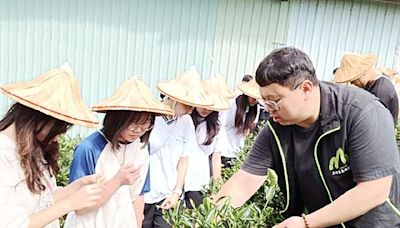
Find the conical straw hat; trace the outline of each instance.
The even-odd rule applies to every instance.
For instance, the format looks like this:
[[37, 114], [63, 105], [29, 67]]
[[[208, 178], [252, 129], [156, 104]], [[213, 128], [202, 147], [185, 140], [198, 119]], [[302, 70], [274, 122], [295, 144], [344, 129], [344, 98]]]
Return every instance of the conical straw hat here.
[[390, 68], [381, 67], [377, 69], [380, 73], [391, 78], [395, 76], [397, 74], [396, 70], [395, 70], [391, 68]]
[[66, 64], [58, 68], [52, 69], [42, 74], [35, 79], [31, 81], [5, 85], [0, 87], [1, 92], [15, 101], [45, 114], [69, 123], [80, 125], [87, 127], [97, 127], [98, 122], [95, 117], [91, 114], [90, 110], [81, 99], [78, 82], [70, 66]]
[[365, 72], [373, 67], [377, 61], [377, 56], [373, 54], [364, 54], [350, 53], [346, 53], [343, 57], [341, 61], [340, 67], [339, 67], [334, 76], [334, 80], [338, 83], [342, 83], [346, 82], [353, 81], [361, 77]]
[[200, 106], [211, 106], [213, 103], [211, 99], [207, 94], [204, 89], [201, 82], [200, 76], [197, 70], [193, 66], [189, 70], [182, 73], [174, 80], [165, 81], [158, 83], [157, 87], [160, 91], [160, 92], [173, 99], [181, 103], [195, 107]]
[[214, 74], [215, 82], [217, 85], [223, 96], [229, 99], [231, 99], [235, 97], [235, 93], [231, 90], [228, 87], [225, 81], [221, 75], [219, 74]]
[[400, 74], [397, 74], [395, 75], [390, 79], [397, 89], [398, 88], [400, 87]]
[[109, 98], [100, 102], [91, 108], [94, 111], [101, 112], [105, 112], [109, 110], [118, 110], [139, 111], [157, 113], [155, 114], [173, 115], [174, 111], [170, 108], [158, 101], [153, 95], [150, 89], [142, 80], [137, 77], [132, 77], [131, 79], [124, 81], [118, 90]]
[[227, 98], [223, 95], [221, 90], [216, 81], [218, 79], [214, 78], [210, 78], [212, 79], [203, 80], [202, 82], [203, 86], [206, 91], [208, 95], [212, 99], [214, 104], [211, 106], [196, 106], [203, 108], [214, 111], [221, 111], [226, 110], [230, 108], [230, 103]]
[[253, 79], [247, 82], [240, 82], [237, 86], [238, 89], [246, 95], [253, 98], [258, 100], [261, 99], [260, 88], [258, 84], [256, 83], [255, 79]]

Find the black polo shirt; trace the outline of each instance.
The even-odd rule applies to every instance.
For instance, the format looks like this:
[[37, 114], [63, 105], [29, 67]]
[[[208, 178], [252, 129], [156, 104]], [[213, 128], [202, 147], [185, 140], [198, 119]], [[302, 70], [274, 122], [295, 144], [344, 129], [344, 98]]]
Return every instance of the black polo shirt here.
[[390, 81], [387, 77], [383, 76], [377, 79], [378, 80], [371, 81], [366, 85], [364, 89], [375, 95], [375, 96], [379, 98], [379, 99], [391, 113], [393, 117], [395, 125], [396, 126], [397, 124], [399, 107], [398, 98], [395, 88], [391, 81]]
[[375, 96], [363, 90], [329, 83], [320, 82], [321, 98], [320, 119], [309, 129], [302, 129], [297, 126], [282, 126], [278, 123], [270, 121], [257, 137], [243, 166], [243, 170], [256, 175], [265, 175], [270, 167], [276, 171], [280, 188], [287, 197], [288, 203], [285, 216], [300, 215], [306, 207], [311, 212], [319, 209], [328, 204], [353, 187], [359, 182], [377, 179], [393, 174], [393, 179], [389, 198], [387, 202], [371, 210], [365, 214], [353, 220], [345, 223], [346, 227], [395, 227], [400, 226], [400, 217], [392, 206], [400, 208], [400, 160], [395, 138], [392, 118], [389, 112], [379, 101]]

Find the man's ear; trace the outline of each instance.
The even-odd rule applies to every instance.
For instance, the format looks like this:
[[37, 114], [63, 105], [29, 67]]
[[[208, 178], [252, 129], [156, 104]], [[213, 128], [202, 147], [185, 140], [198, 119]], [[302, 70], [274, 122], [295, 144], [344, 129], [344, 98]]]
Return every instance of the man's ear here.
[[300, 88], [304, 94], [308, 95], [309, 93], [313, 91], [314, 87], [314, 84], [309, 80], [305, 80], [300, 87]]
[[313, 90], [315, 88], [313, 83], [309, 80], [305, 80], [300, 87], [300, 88], [302, 92], [305, 96], [304, 101], [305, 99], [305, 101], [309, 99], [310, 95], [310, 94]]

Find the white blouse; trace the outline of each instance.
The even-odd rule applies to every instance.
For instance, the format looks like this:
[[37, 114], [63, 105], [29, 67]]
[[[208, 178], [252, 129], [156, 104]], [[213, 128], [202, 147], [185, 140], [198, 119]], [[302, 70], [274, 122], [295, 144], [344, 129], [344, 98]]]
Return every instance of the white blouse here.
[[145, 203], [150, 204], [156, 203], [168, 197], [174, 190], [177, 180], [178, 175], [177, 170], [178, 163], [180, 158], [188, 156], [197, 145], [195, 134], [194, 125], [190, 116], [188, 115], [184, 115], [169, 123], [162, 117], [156, 117], [153, 130], [150, 135], [149, 141], [150, 151], [150, 191], [144, 195]]
[[[54, 204], [53, 193], [56, 188], [56, 181], [54, 176], [50, 178], [50, 173], [46, 170], [44, 173], [44, 178], [43, 182], [47, 188], [39, 194], [32, 193], [26, 184], [24, 170], [22, 169], [20, 161], [17, 154], [15, 141], [3, 134], [0, 134], [0, 213], [1, 217], [0, 222], [0, 227], [14, 228], [15, 227], [28, 227], [30, 222], [29, 218], [33, 213], [38, 212]], [[44, 227], [47, 228], [59, 228], [59, 222], [57, 218], [56, 220]]]
[[[221, 121], [225, 127], [227, 135], [229, 147], [228, 145], [222, 152], [221, 156], [225, 157], [234, 158], [236, 157], [239, 151], [244, 145], [246, 134], [242, 133], [238, 133], [236, 128], [235, 127], [235, 120], [237, 108], [236, 99], [237, 97], [231, 101], [231, 107], [229, 110], [222, 112]], [[257, 106], [257, 110], [256, 117], [253, 123], [257, 123], [258, 121], [260, 109], [258, 104], [256, 104]], [[248, 111], [244, 112], [246, 113], [243, 117], [243, 122], [244, 122]]]
[[138, 167], [140, 166], [140, 179], [133, 185], [124, 185], [119, 188], [104, 205], [99, 208], [85, 214], [78, 215], [73, 212], [68, 214], [64, 228], [91, 228], [95, 227], [100, 228], [106, 228], [111, 227], [120, 228], [127, 227], [136, 228], [137, 226], [134, 208], [132, 203], [140, 194], [145, 181], [149, 166], [149, 160], [148, 147], [143, 145], [140, 141], [140, 138], [135, 141], [126, 145], [120, 144], [120, 149], [114, 150], [111, 143], [107, 143], [103, 149], [96, 163], [95, 172], [103, 176], [107, 181], [113, 178], [118, 172], [123, 164], [131, 164]]
[[221, 153], [228, 143], [225, 128], [221, 125], [219, 132], [214, 138], [210, 145], [204, 145], [207, 135], [207, 126], [205, 121], [198, 125], [196, 131], [197, 147], [195, 147], [190, 151], [194, 151], [190, 154], [189, 159], [188, 170], [185, 181], [185, 191], [199, 191], [209, 184], [210, 178], [210, 169], [211, 169], [209, 157], [212, 154], [216, 152]]

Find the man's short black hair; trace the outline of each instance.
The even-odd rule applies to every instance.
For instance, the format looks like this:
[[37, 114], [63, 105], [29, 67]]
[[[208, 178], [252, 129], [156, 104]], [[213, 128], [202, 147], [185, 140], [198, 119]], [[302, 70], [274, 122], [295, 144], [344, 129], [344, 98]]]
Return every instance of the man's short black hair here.
[[316, 76], [314, 67], [309, 57], [302, 51], [293, 47], [283, 47], [285, 48], [276, 49], [269, 54], [260, 64], [256, 72], [256, 81], [261, 87], [275, 83], [292, 89], [296, 87], [305, 80], [309, 80], [315, 85], [319, 85], [319, 81]]

